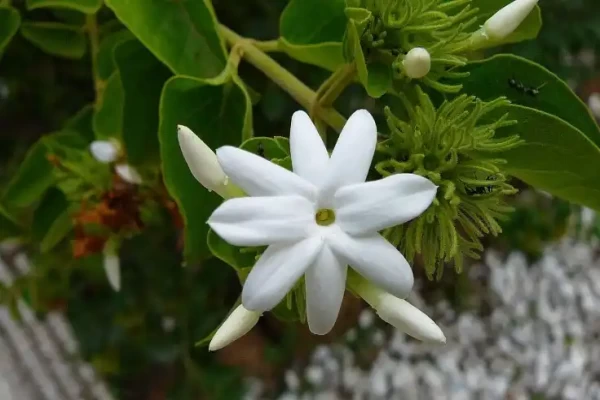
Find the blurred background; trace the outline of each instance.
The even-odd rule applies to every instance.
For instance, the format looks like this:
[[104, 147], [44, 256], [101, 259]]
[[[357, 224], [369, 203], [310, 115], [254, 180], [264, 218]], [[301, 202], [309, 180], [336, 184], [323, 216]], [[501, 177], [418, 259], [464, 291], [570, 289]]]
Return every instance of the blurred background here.
[[[600, 221], [594, 213], [516, 183], [521, 192], [510, 200], [516, 211], [503, 224], [503, 235], [487, 239], [485, 257], [468, 265], [461, 275], [448, 268], [439, 282], [431, 282], [421, 273], [410, 301], [430, 315], [441, 326], [449, 339], [444, 347], [432, 347], [413, 340], [384, 324], [360, 301], [348, 295], [334, 331], [325, 337], [312, 336], [302, 324], [284, 323], [268, 315], [247, 335], [219, 352], [209, 353], [206, 347], [194, 346], [219, 324], [237, 298], [240, 288], [236, 273], [218, 260], [181, 269], [180, 232], [167, 207], [156, 212], [155, 219], [121, 247], [122, 291], [112, 292], [94, 256], [65, 264], [65, 253], [39, 255], [28, 243], [5, 243], [1, 246], [0, 275], [0, 390], [0, 400], [75, 399], [283, 399], [513, 399], [600, 399]], [[84, 105], [95, 101], [89, 54], [53, 52], [22, 31], [7, 45], [0, 61], [0, 189], [8, 184], [32, 144], [43, 135], [59, 130]], [[538, 40], [494, 50], [518, 54], [541, 63], [567, 81], [600, 119], [600, 3], [596, 0], [541, 0], [544, 26]], [[287, 2], [283, 0], [212, 1], [220, 21], [243, 35], [265, 40], [277, 38], [279, 16]], [[287, 136], [290, 116], [299, 106], [259, 72], [242, 62], [241, 73], [262, 98], [254, 108], [255, 135]], [[273, 57], [314, 89], [326, 78], [328, 73], [277, 54]], [[43, 9], [27, 11], [23, 0], [11, 2], [30, 20], [84, 22], [81, 14]], [[370, 106], [361, 88], [352, 87], [341, 98], [340, 111]], [[108, 9], [103, 7], [98, 17], [113, 29], [122, 28]], [[51, 191], [43, 199], [53, 204]]]

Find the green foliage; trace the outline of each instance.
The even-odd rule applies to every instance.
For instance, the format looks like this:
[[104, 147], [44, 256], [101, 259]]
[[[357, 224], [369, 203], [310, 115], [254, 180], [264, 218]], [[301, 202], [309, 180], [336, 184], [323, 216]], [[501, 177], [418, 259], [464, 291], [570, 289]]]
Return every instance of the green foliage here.
[[113, 73], [106, 81], [104, 89], [101, 95], [96, 99], [95, 112], [93, 118], [93, 130], [97, 139], [121, 138], [122, 134], [124, 99], [124, 91], [119, 70]]
[[225, 51], [223, 44], [216, 31], [216, 21], [212, 7], [207, 0], [197, 1], [182, 1], [160, 0], [149, 2], [145, 0], [135, 0], [125, 2], [121, 0], [107, 0], [106, 4], [110, 7], [119, 19], [157, 58], [171, 69], [175, 74], [186, 75], [201, 78], [211, 78], [216, 76], [224, 69], [226, 61]]
[[509, 112], [510, 118], [520, 121], [516, 125], [500, 130], [498, 135], [511, 135], [518, 134], [524, 141], [523, 145], [498, 154], [508, 162], [504, 168], [509, 173], [535, 187], [566, 199], [600, 211], [600, 184], [597, 178], [600, 170], [600, 148], [578, 129], [561, 119], [548, 113], [517, 105], [510, 105], [500, 112]]
[[94, 14], [102, 7], [102, 0], [26, 0], [27, 10], [32, 10], [40, 8], [64, 8], [79, 11], [88, 14]]
[[137, 41], [132, 40], [121, 43], [115, 50], [114, 57], [118, 69], [123, 91], [122, 130], [122, 136], [128, 160], [133, 165], [154, 162], [158, 160], [159, 153], [158, 134], [158, 113], [160, 97], [163, 85], [171, 75], [170, 71], [163, 65], [144, 47]]
[[223, 76], [215, 80], [205, 80], [188, 77], [175, 77], [166, 82], [161, 98], [159, 137], [163, 171], [165, 183], [170, 193], [177, 203], [185, 220], [185, 259], [190, 262], [197, 262], [209, 255], [206, 240], [208, 228], [205, 222], [220, 200], [216, 194], [210, 193], [197, 182], [189, 170], [179, 147], [177, 136], [177, 124], [185, 125], [197, 134], [212, 148], [217, 148], [223, 145], [239, 143], [251, 127], [246, 122], [251, 109], [250, 99], [244, 89], [230, 76]]
[[21, 20], [20, 16], [17, 10], [11, 7], [0, 6], [0, 54], [8, 44], [17, 31], [19, 27]]
[[56, 56], [74, 59], [82, 58], [85, 54], [86, 50], [86, 41], [84, 33], [81, 27], [51, 22], [26, 22], [21, 23], [21, 33], [25, 38], [45, 52]]
[[469, 78], [464, 80], [464, 90], [486, 101], [492, 100], [502, 95], [513, 103], [546, 112], [560, 118], [576, 127], [597, 145], [600, 145], [600, 129], [588, 108], [571, 89], [566, 83], [542, 66], [517, 56], [512, 55], [500, 54], [485, 60], [471, 62], [465, 69], [469, 74]]
[[324, 2], [317, 0], [291, 0], [281, 15], [280, 22], [280, 35], [279, 44], [283, 50], [291, 56], [303, 62], [319, 66], [333, 71], [344, 62], [342, 51], [342, 43], [346, 22], [344, 11], [344, 0], [336, 0]]

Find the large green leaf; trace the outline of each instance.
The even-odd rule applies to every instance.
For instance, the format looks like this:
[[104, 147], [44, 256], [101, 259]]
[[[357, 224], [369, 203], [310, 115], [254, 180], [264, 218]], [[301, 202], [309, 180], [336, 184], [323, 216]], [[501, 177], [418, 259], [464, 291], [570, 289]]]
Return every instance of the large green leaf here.
[[26, 5], [28, 10], [31, 10], [39, 8], [65, 8], [79, 11], [83, 13], [90, 14], [94, 14], [101, 8], [102, 4], [102, 0], [27, 0]]
[[104, 36], [100, 44], [96, 61], [96, 65], [97, 77], [102, 80], [108, 80], [115, 70], [116, 66], [113, 53], [116, 47], [123, 42], [134, 38], [133, 34], [127, 30], [118, 30]]
[[121, 43], [115, 50], [115, 59], [120, 73], [124, 98], [122, 136], [127, 155], [128, 161], [133, 164], [139, 164], [149, 161], [157, 161], [159, 155], [158, 132], [159, 117], [158, 116], [160, 96], [164, 83], [171, 75], [170, 71], [161, 63], [137, 40], [132, 40]]
[[194, 262], [206, 257], [209, 253], [206, 240], [208, 230], [207, 219], [220, 201], [219, 196], [209, 192], [198, 183], [189, 171], [178, 144], [177, 133], [177, 125], [181, 124], [187, 126], [203, 139], [211, 148], [215, 149], [226, 144], [238, 145], [241, 141], [244, 133], [248, 131], [251, 120], [248, 116], [251, 106], [249, 97], [240, 84], [222, 75], [219, 79], [205, 80], [189, 77], [173, 77], [165, 84], [161, 97], [159, 135], [162, 164], [165, 183], [171, 195], [177, 203], [185, 221], [185, 259]]
[[5, 48], [17, 31], [21, 20], [19, 12], [15, 9], [11, 7], [0, 6], [0, 53]]
[[84, 140], [91, 142], [94, 138], [93, 126], [94, 104], [88, 104], [81, 109], [75, 114], [66, 122], [64, 126], [64, 130], [71, 131], [79, 133]]
[[97, 98], [97, 103], [95, 106], [95, 112], [93, 118], [93, 127], [96, 139], [121, 138], [122, 132], [123, 117], [124, 97], [124, 92], [121, 80], [120, 73], [116, 70], [107, 81], [102, 95]]
[[216, 21], [212, 7], [208, 0], [183, 1], [179, 0], [106, 0], [106, 4], [113, 10], [116, 15], [153, 54], [176, 74], [205, 78], [211, 78], [217, 76], [224, 68], [226, 64], [226, 54], [224, 45], [216, 31]]
[[[499, 42], [488, 42], [485, 47], [491, 47], [507, 43], [516, 43], [522, 41], [536, 38], [541, 28], [542, 24], [541, 11], [538, 5], [534, 9], [511, 35]], [[478, 24], [483, 25], [488, 18], [505, 6], [514, 0], [472, 0], [471, 3], [473, 8], [479, 8], [478, 18]]]
[[[596, 145], [600, 146], [600, 129], [586, 106], [567, 84], [543, 66], [517, 56], [501, 54], [485, 60], [472, 62], [465, 69], [470, 72], [470, 76], [463, 81], [464, 93], [475, 95], [483, 100], [492, 100], [500, 96], [505, 96], [514, 103], [533, 108], [552, 114], [564, 120], [577, 128], [592, 140]], [[533, 95], [518, 89], [511, 85], [511, 79], [531, 89], [539, 88], [539, 94]]]
[[51, 22], [24, 22], [21, 26], [21, 33], [25, 38], [45, 52], [53, 55], [67, 58], [78, 59], [84, 57], [86, 50], [86, 40], [85, 35], [81, 27]]
[[344, 12], [345, 6], [344, 0], [332, 0], [328, 1], [316, 0], [291, 0], [282, 14], [280, 21], [280, 47], [291, 56], [303, 62], [315, 65], [331, 70], [335, 69], [344, 62], [342, 43], [347, 20]]
[[600, 148], [574, 126], [548, 113], [517, 105], [511, 105], [498, 111], [500, 113], [508, 112], [511, 119], [518, 120], [517, 124], [497, 130], [498, 135], [518, 134], [526, 143], [509, 151], [503, 152], [497, 155], [507, 160], [507, 164], [503, 167], [506, 171], [533, 186], [557, 196], [592, 208], [600, 211]]

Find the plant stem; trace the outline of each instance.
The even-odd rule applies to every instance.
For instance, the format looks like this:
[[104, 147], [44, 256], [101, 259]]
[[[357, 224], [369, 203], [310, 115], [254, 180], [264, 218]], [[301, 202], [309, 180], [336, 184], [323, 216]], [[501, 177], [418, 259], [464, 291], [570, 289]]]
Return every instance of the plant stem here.
[[276, 52], [281, 51], [278, 40], [272, 40], [264, 41], [252, 40], [252, 43], [255, 47], [264, 52]]
[[88, 34], [89, 39], [91, 59], [92, 65], [92, 74], [94, 81], [94, 87], [96, 95], [97, 104], [102, 97], [104, 88], [104, 82], [98, 77], [97, 64], [97, 60], [99, 49], [99, 35], [97, 22], [96, 17], [94, 14], [86, 16], [86, 23], [85, 27]]
[[[244, 38], [223, 25], [220, 28], [221, 33], [231, 47], [238, 45], [242, 49], [244, 58], [250, 63], [260, 70], [297, 101], [304, 108], [310, 110], [316, 99], [316, 93], [261, 50], [254, 45], [251, 39]], [[338, 132], [341, 130], [346, 121], [344, 117], [335, 110], [331, 108], [324, 109], [320, 108], [316, 112], [319, 117]]]
[[354, 80], [356, 73], [356, 67], [355, 63], [350, 63], [342, 66], [331, 75], [331, 81], [329, 85], [319, 98], [319, 104], [324, 107], [330, 107], [348, 85]]

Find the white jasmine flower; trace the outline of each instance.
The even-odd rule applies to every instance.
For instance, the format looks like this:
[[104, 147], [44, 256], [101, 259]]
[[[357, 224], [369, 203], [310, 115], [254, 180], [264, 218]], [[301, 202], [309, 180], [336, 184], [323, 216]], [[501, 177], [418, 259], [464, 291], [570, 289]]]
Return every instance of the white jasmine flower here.
[[337, 318], [345, 289], [347, 265], [388, 292], [404, 299], [413, 287], [413, 275], [409, 264], [399, 251], [377, 232], [383, 229], [407, 222], [424, 212], [434, 199], [438, 187], [427, 179], [413, 174], [398, 174], [377, 181], [365, 182], [375, 150], [377, 135], [375, 122], [367, 111], [361, 110], [354, 113], [347, 122], [330, 157], [315, 127], [306, 113], [297, 111], [292, 118], [290, 138], [291, 156], [294, 173], [254, 154], [234, 147], [226, 146], [216, 151], [219, 163], [230, 180], [252, 197], [236, 198], [225, 201], [210, 217], [208, 223], [214, 231], [230, 244], [237, 246], [269, 246], [253, 268], [244, 284], [241, 303], [248, 310], [263, 312], [274, 308], [304, 275], [306, 288], [308, 328], [315, 334], [325, 334], [331, 330]]
[[403, 61], [404, 70], [406, 74], [409, 78], [416, 79], [422, 78], [428, 74], [431, 68], [431, 57], [429, 52], [425, 48], [417, 47], [410, 50], [406, 55]]
[[106, 275], [110, 285], [115, 291], [120, 291], [121, 280], [120, 269], [120, 261], [116, 247], [110, 243], [106, 243], [103, 253], [104, 258], [103, 260], [103, 264]]
[[485, 35], [492, 40], [501, 40], [513, 33], [532, 11], [538, 2], [538, 0], [514, 0], [514, 1], [502, 8], [486, 21], [483, 28]]
[[114, 162], [118, 158], [119, 152], [119, 148], [118, 144], [114, 141], [110, 140], [95, 140], [90, 145], [90, 151], [95, 159], [100, 162], [105, 163], [109, 163]]
[[133, 167], [127, 164], [119, 164], [115, 166], [115, 171], [120, 178], [129, 183], [134, 184], [142, 184], [142, 179], [140, 175], [137, 170]]
[[180, 125], [178, 127], [178, 138], [181, 150], [188, 166], [194, 177], [207, 189], [215, 192], [224, 198], [232, 197], [228, 185], [228, 179], [218, 161], [216, 154], [195, 134], [187, 127]]
[[390, 294], [366, 282], [353, 286], [353, 288], [377, 313], [380, 318], [391, 325], [409, 335], [417, 339], [425, 342], [440, 343], [445, 343], [446, 339], [444, 334], [437, 324], [421, 311], [406, 301]]
[[209, 351], [216, 351], [226, 346], [249, 332], [256, 324], [261, 316], [260, 312], [249, 311], [241, 305], [234, 310], [219, 328], [211, 340], [209, 347]]

